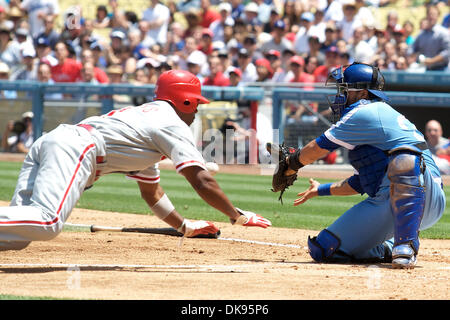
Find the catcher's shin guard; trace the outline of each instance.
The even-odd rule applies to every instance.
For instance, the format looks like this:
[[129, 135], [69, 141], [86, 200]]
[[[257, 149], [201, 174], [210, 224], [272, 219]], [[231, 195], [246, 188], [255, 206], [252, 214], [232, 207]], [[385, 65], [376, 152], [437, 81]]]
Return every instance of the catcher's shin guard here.
[[421, 155], [407, 151], [394, 154], [391, 158], [388, 169], [388, 176], [391, 183], [390, 198], [391, 205], [394, 218], [394, 245], [392, 255], [393, 265], [401, 267], [412, 267], [415, 263], [419, 248], [419, 228], [424, 213], [425, 197], [425, 188], [422, 184], [422, 180], [424, 169], [424, 164]]

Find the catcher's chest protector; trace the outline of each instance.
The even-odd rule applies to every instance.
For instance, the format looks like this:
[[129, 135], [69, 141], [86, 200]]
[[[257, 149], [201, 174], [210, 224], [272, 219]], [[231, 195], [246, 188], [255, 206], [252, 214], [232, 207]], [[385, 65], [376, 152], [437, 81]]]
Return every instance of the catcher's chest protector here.
[[366, 194], [372, 197], [375, 196], [386, 172], [389, 161], [388, 156], [381, 149], [368, 145], [361, 145], [349, 151], [348, 155], [350, 163], [358, 172], [361, 186]]

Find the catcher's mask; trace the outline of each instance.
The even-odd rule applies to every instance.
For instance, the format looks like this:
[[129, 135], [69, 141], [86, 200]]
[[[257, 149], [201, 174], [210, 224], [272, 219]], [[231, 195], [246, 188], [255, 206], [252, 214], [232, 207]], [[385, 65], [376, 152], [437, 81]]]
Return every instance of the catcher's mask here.
[[385, 81], [383, 76], [377, 67], [362, 63], [356, 62], [348, 66], [342, 66], [331, 71], [326, 82], [325, 86], [336, 86], [337, 92], [334, 96], [334, 100], [332, 103], [330, 98], [327, 96], [328, 103], [333, 112], [334, 122], [338, 121], [343, 115], [348, 105], [347, 97], [349, 91], [355, 91], [366, 90], [371, 94], [373, 98], [383, 101], [390, 101], [383, 91]]
[[195, 113], [199, 104], [208, 104], [210, 101], [201, 95], [201, 84], [198, 78], [193, 74], [187, 71], [181, 70], [171, 70], [162, 73], [159, 77], [155, 87], [155, 93], [154, 100], [163, 100], [172, 104], [175, 108], [184, 113]]

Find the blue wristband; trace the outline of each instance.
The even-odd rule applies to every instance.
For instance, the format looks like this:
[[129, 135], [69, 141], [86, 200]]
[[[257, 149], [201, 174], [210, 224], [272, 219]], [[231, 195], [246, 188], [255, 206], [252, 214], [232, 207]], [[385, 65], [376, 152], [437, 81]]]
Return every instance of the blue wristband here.
[[318, 195], [321, 196], [327, 196], [331, 195], [331, 192], [330, 188], [332, 184], [333, 183], [328, 183], [326, 184], [320, 184], [318, 188]]

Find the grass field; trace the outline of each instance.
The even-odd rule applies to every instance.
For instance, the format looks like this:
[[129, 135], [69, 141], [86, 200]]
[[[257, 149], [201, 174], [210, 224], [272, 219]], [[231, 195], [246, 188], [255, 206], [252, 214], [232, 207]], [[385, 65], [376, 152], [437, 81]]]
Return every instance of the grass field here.
[[[277, 201], [278, 195], [270, 191], [271, 177], [219, 173], [215, 177], [222, 188], [235, 205], [245, 210], [250, 210], [261, 214], [272, 221], [274, 227], [282, 227], [320, 230], [331, 224], [338, 217], [354, 204], [364, 199], [364, 196], [336, 197], [326, 197], [313, 199], [298, 207], [291, 206], [296, 194], [308, 187], [307, 179], [300, 179], [284, 195], [284, 206]], [[85, 192], [76, 207], [98, 210], [142, 214], [149, 214], [149, 210], [146, 204], [141, 198], [136, 182], [126, 179], [123, 175], [113, 174], [101, 178], [93, 187]], [[171, 170], [161, 170], [161, 184], [180, 213], [187, 218], [217, 221], [227, 221], [227, 217], [209, 206], [197, 195], [182, 176]], [[9, 201], [13, 194], [21, 163], [7, 162], [0, 162], [0, 200]], [[422, 238], [443, 239], [450, 239], [450, 210], [448, 205], [444, 215], [435, 226], [421, 233]], [[446, 186], [447, 203], [449, 202], [450, 187]]]

